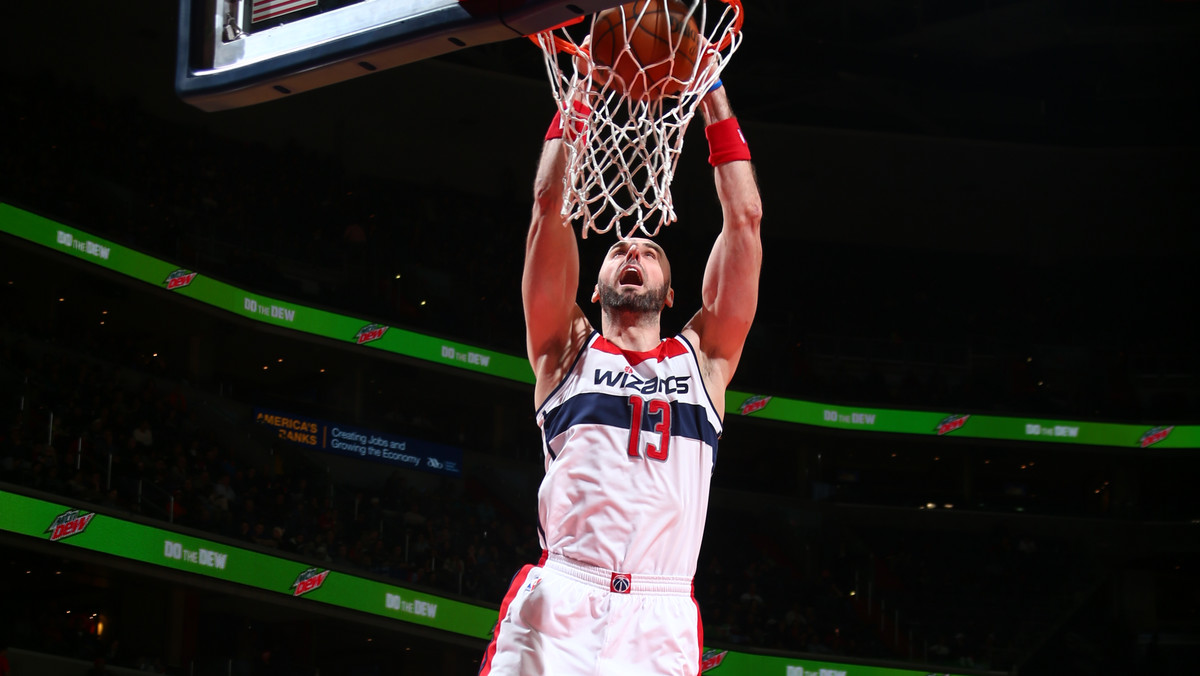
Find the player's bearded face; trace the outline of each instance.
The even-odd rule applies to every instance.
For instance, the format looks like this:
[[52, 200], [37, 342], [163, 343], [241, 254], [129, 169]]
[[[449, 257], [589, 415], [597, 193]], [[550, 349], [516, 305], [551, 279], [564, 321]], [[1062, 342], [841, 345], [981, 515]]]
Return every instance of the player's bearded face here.
[[597, 280], [597, 288], [592, 300], [600, 302], [602, 307], [607, 310], [645, 314], [658, 314], [672, 302], [669, 266], [662, 248], [650, 241], [640, 237], [620, 241], [609, 249]]
[[666, 284], [656, 287], [648, 287], [640, 290], [634, 289], [619, 290], [609, 283], [601, 282], [599, 286], [601, 307], [622, 311], [646, 313], [650, 312], [657, 313], [663, 309], [667, 291]]

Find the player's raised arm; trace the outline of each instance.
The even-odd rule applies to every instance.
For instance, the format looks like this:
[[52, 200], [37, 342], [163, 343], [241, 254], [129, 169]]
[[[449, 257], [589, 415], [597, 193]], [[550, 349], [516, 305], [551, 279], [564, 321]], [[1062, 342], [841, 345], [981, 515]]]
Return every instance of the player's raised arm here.
[[731, 108], [723, 85], [706, 94], [700, 105], [705, 122], [717, 193], [722, 207], [723, 227], [713, 247], [704, 273], [701, 309], [684, 330], [693, 332], [703, 359], [707, 383], [714, 398], [721, 398], [736, 369], [756, 309], [762, 254], [760, 227], [762, 206], [747, 144]]
[[564, 221], [561, 211], [563, 200], [563, 182], [566, 160], [561, 119], [556, 115], [545, 140], [534, 186], [534, 202], [527, 240], [522, 285], [528, 356], [536, 377], [535, 402], [539, 406], [569, 366], [580, 341], [585, 338], [590, 326], [576, 303], [580, 267], [578, 249], [573, 230]]

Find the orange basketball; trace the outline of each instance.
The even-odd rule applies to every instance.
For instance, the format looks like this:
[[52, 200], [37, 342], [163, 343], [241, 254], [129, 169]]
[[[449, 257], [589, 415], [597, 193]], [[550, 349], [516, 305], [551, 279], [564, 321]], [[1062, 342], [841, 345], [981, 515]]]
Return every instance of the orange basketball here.
[[[695, 21], [687, 16], [689, 6], [679, 0], [640, 0], [598, 13], [591, 32], [591, 52], [595, 70], [592, 81], [621, 90], [634, 99], [654, 99], [677, 93], [682, 87], [682, 82], [691, 78], [699, 48], [699, 36]], [[638, 22], [639, 13], [644, 6], [645, 11]], [[626, 20], [622, 24], [622, 10]]]

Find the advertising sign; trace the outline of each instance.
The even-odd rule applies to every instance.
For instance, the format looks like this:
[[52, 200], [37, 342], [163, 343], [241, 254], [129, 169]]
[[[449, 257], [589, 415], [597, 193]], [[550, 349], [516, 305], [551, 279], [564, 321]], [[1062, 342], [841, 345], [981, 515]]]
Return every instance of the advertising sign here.
[[0, 529], [78, 548], [295, 597], [480, 638], [488, 638], [497, 616], [495, 610], [348, 574], [239, 547], [99, 514], [82, 507], [59, 504], [0, 490]]
[[384, 325], [368, 319], [353, 317], [277, 299], [239, 288], [192, 270], [147, 255], [4, 203], [0, 203], [0, 231], [97, 265], [241, 317], [330, 339], [526, 383], [533, 383], [532, 371], [526, 359]]
[[463, 452], [459, 448], [426, 441], [308, 417], [255, 408], [255, 423], [274, 429], [279, 439], [311, 449], [413, 469], [453, 476], [461, 476]]
[[1200, 448], [1200, 425], [1145, 425], [1022, 418], [978, 414], [961, 411], [916, 411], [832, 405], [730, 390], [726, 394], [726, 409], [731, 414], [822, 427], [865, 432], [880, 432], [935, 436], [1124, 447], [1133, 449], [1158, 448]]
[[[105, 554], [318, 603], [353, 610], [480, 639], [481, 643], [489, 639], [498, 616], [495, 610], [346, 573], [198, 537], [100, 514], [84, 507], [56, 503], [0, 490], [0, 530]], [[704, 673], [722, 676], [931, 676], [928, 671], [814, 661], [797, 657], [768, 656], [709, 648], [703, 655]]]

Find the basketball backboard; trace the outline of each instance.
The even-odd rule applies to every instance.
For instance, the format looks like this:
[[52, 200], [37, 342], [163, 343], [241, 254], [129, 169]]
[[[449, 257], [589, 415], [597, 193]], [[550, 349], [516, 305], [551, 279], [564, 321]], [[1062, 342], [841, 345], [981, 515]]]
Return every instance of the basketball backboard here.
[[207, 112], [236, 108], [277, 99], [374, 72], [469, 47], [521, 37], [621, 4], [619, 0], [179, 0], [180, 6], [176, 80], [176, 92], [185, 101]]

